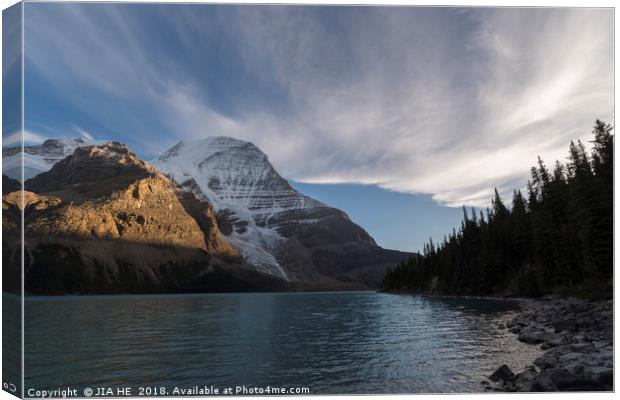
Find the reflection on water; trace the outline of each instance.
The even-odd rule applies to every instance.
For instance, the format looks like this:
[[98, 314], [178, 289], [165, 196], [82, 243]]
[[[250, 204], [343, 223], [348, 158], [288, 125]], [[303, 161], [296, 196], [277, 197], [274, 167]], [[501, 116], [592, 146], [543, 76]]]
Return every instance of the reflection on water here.
[[262, 293], [258, 294], [221, 294], [142, 296], [46, 297], [27, 298], [25, 308], [26, 340], [26, 388], [42, 389], [63, 386], [82, 388], [88, 386], [192, 386], [196, 385], [233, 386], [306, 386], [314, 393], [399, 393], [480, 391], [479, 382], [504, 362], [518, 370], [534, 359], [539, 350], [516, 341], [513, 335], [496, 327], [515, 306], [508, 302], [481, 300], [446, 299], [371, 293]]

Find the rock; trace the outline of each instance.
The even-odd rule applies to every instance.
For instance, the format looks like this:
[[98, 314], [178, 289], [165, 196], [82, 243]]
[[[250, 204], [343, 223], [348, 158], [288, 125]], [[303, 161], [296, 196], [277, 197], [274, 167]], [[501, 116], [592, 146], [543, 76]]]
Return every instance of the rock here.
[[530, 381], [526, 381], [515, 384], [515, 391], [522, 392], [544, 392], [557, 391], [557, 389], [552, 382], [548, 377], [541, 376], [537, 376]]
[[524, 371], [516, 375], [515, 380], [515, 386], [516, 390], [521, 391], [531, 391], [531, 387], [533, 383], [536, 379], [538, 375], [536, 370], [532, 365]]
[[601, 351], [595, 354], [594, 357], [596, 360], [596, 364], [600, 366], [611, 367], [612, 369], [613, 365], [613, 350], [608, 350], [610, 351]]
[[558, 358], [558, 362], [561, 364], [566, 364], [582, 360], [583, 358], [583, 354], [575, 352], [571, 352], [573, 353], [568, 353], [563, 355]]
[[548, 351], [547, 353], [545, 353], [541, 356], [537, 358], [534, 362], [535, 365], [541, 368], [548, 368], [553, 367], [557, 363], [558, 359], [554, 354], [550, 354]]
[[585, 343], [587, 338], [586, 335], [582, 334], [578, 334], [573, 337], [573, 343]]
[[590, 376], [593, 381], [602, 386], [611, 388], [613, 384], [613, 368], [603, 367], [593, 367], [588, 370]]
[[604, 340], [599, 340], [592, 342], [592, 343], [596, 349], [600, 351], [600, 350], [605, 348], [606, 347], [611, 345], [608, 341]]
[[544, 342], [543, 344], [542, 342], [541, 349], [543, 350], [547, 350], [554, 347], [554, 345], [549, 342]]
[[579, 360], [571, 362], [570, 362], [566, 364], [560, 365], [559, 366], [561, 369], [572, 375], [580, 375], [578, 376], [584, 375], [585, 365], [584, 360]]
[[565, 354], [571, 353], [572, 351], [568, 345], [561, 345], [563, 346], [558, 346], [550, 350], [545, 354], [552, 354], [556, 356], [557, 357], [559, 357]]
[[557, 391], [557, 389], [549, 377], [545, 375], [540, 375], [530, 384], [528, 392], [542, 392]]
[[554, 330], [558, 333], [565, 330], [571, 332], [575, 332], [577, 329], [577, 323], [575, 319], [573, 318], [567, 319], [557, 318], [552, 321], [552, 326], [556, 329]]
[[574, 374], [558, 368], [551, 369], [550, 375], [553, 385], [562, 391], [581, 391], [596, 390], [601, 387], [591, 379], [582, 375]]
[[541, 343], [547, 340], [547, 339], [551, 339], [550, 335], [544, 331], [536, 330], [535, 331], [529, 330], [525, 330], [518, 335], [518, 340], [530, 344], [536, 344]]
[[596, 350], [595, 345], [591, 343], [578, 343], [576, 344], [572, 344], [569, 346], [572, 351], [580, 353], [590, 353]]
[[514, 374], [506, 364], [504, 364], [496, 370], [493, 374], [489, 376], [489, 379], [494, 382], [501, 381], [499, 380], [507, 381], [511, 381], [515, 378]]
[[559, 300], [554, 298], [546, 302], [526, 302], [528, 311], [515, 316], [507, 325], [509, 331], [518, 335], [518, 340], [530, 344], [540, 344], [541, 349], [547, 350], [533, 362], [538, 369], [530, 367], [512, 378], [504, 371], [505, 379], [499, 379], [500, 371], [495, 371], [504, 391], [522, 391], [533, 392], [558, 391], [597, 391], [613, 389], [613, 318], [612, 307], [609, 302], [595, 302], [572, 299]]

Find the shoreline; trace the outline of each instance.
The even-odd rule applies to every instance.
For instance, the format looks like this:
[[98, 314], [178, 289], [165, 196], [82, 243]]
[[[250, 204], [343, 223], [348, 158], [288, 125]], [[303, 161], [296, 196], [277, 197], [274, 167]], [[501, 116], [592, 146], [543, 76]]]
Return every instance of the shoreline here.
[[487, 380], [480, 383], [485, 391], [514, 392], [586, 391], [613, 391], [614, 358], [613, 347], [613, 300], [590, 301], [581, 299], [547, 296], [540, 299], [520, 299], [517, 315], [502, 328], [515, 335], [517, 340], [533, 346], [538, 346], [545, 352], [533, 361], [525, 370], [514, 373], [505, 365], [500, 366]]
[[580, 391], [613, 391], [614, 356], [613, 349], [613, 299], [599, 300], [590, 300], [552, 295], [535, 298], [500, 296], [477, 296], [419, 293], [407, 291], [379, 291], [385, 293], [437, 298], [490, 300], [495, 301], [510, 301], [517, 304], [516, 315], [498, 328], [509, 332], [515, 336], [515, 340], [534, 346], [538, 346], [544, 352], [522, 371], [513, 372], [507, 365], [498, 366], [494, 373], [480, 383], [482, 391], [491, 392], [539, 392]]
[[531, 298], [521, 297], [499, 296], [489, 296], [467, 295], [454, 295], [446, 294], [424, 293], [415, 292], [407, 291], [389, 291], [377, 290], [376, 293], [381, 293], [403, 295], [412, 295], [424, 297], [435, 298], [465, 299], [482, 300], [505, 301], [519, 302], [523, 301], [536, 300]]

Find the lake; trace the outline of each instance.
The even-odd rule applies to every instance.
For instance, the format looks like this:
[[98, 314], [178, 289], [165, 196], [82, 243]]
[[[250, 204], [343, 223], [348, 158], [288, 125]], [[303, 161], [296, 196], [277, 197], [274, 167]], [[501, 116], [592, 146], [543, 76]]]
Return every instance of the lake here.
[[139, 387], [164, 387], [169, 395], [174, 387], [189, 388], [196, 386], [231, 387], [308, 387], [311, 394], [465, 392], [481, 391], [480, 382], [504, 362], [516, 370], [522, 369], [541, 352], [534, 347], [518, 342], [515, 336], [497, 327], [517, 309], [513, 302], [472, 299], [437, 298], [366, 292], [340, 293], [283, 293], [30, 297], [25, 302], [25, 357], [26, 389], [53, 389], [61, 386], [74, 388], [133, 387], [135, 395]]

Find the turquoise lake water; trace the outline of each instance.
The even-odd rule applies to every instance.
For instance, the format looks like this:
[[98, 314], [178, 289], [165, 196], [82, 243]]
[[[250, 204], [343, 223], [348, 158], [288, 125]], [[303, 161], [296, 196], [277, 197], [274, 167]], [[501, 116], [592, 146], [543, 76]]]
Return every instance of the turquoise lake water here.
[[171, 395], [173, 388], [210, 387], [306, 387], [312, 394], [466, 392], [481, 391], [480, 382], [504, 362], [516, 370], [532, 362], [540, 350], [516, 341], [515, 336], [497, 327], [517, 309], [515, 304], [507, 301], [437, 298], [365, 292], [353, 293], [289, 293], [28, 297], [25, 303], [25, 389], [50, 389], [65, 387], [84, 389], [131, 387], [136, 395], [140, 387], [164, 388]]

